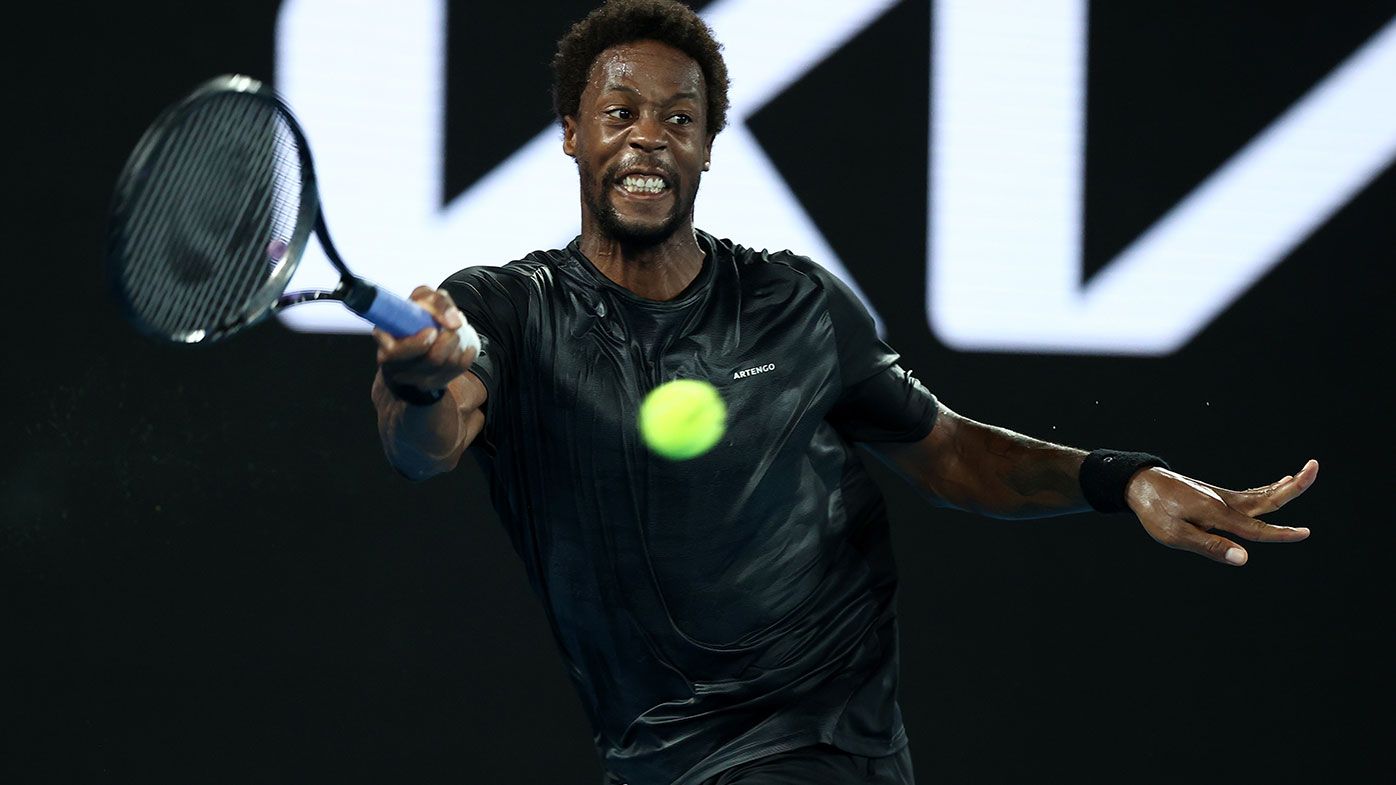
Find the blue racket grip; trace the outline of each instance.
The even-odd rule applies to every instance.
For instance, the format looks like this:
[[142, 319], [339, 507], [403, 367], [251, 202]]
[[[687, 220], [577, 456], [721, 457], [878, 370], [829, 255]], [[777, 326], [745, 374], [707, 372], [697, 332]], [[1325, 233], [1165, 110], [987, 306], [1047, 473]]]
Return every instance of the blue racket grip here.
[[436, 326], [437, 322], [428, 311], [413, 303], [366, 283], [356, 285], [355, 297], [346, 297], [345, 304], [361, 316], [396, 338], [403, 338], [414, 334], [425, 328]]

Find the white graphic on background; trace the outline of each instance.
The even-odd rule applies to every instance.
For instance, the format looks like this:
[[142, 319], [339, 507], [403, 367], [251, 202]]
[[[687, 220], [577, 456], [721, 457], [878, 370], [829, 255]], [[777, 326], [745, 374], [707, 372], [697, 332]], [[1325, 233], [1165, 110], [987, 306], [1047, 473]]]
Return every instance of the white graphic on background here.
[[[1187, 343], [1396, 158], [1396, 21], [1381, 30], [1082, 286], [1087, 0], [936, 0], [933, 14], [927, 310], [932, 331], [950, 347], [966, 350], [1160, 355]], [[576, 170], [560, 150], [560, 131], [552, 124], [444, 207], [445, 0], [287, 0], [277, 27], [277, 86], [303, 120], [315, 155], [328, 224], [352, 269], [402, 294], [470, 264], [499, 264], [536, 248], [560, 245], [578, 232]], [[833, 0], [804, 3], [797, 15], [781, 0], [726, 0], [712, 4], [704, 14], [723, 43], [733, 79], [729, 128], [718, 137], [697, 214], [699, 226], [735, 240], [810, 255], [863, 294], [743, 121], [896, 4], [890, 0]], [[282, 318], [301, 329], [358, 331], [366, 325], [335, 305], [289, 309]], [[294, 287], [332, 284], [334, 278], [313, 243]]]
[[1391, 22], [1147, 230], [1086, 284], [1082, 286], [1087, 0], [938, 0], [934, 8], [930, 166], [932, 194], [929, 224], [928, 318], [936, 334], [950, 346], [964, 350], [1164, 354], [1182, 347], [1396, 158], [1396, 21]]

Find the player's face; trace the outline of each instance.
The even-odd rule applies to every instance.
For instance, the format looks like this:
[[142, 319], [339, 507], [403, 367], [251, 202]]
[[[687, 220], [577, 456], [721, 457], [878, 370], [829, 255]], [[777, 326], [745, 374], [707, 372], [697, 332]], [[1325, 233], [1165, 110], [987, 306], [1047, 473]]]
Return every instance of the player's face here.
[[684, 53], [660, 42], [646, 40], [616, 46], [602, 52], [593, 64], [575, 116], [564, 119], [564, 151], [575, 158], [579, 170], [583, 207], [601, 232], [613, 239], [624, 243], [659, 244], [691, 219], [702, 171], [706, 168], [712, 140], [707, 131], [705, 80], [698, 64]]

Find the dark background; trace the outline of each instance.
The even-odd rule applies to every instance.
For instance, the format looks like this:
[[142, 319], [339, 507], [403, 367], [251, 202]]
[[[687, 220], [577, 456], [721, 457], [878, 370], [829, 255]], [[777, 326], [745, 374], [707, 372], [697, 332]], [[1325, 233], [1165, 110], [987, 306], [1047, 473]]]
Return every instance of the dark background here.
[[[12, 27], [10, 206], [6, 211], [9, 283], [0, 486], [1, 782], [419, 782], [595, 783], [600, 773], [578, 703], [474, 464], [418, 485], [401, 480], [382, 458], [368, 396], [374, 349], [365, 336], [295, 334], [272, 322], [207, 350], [170, 347], [139, 338], [118, 317], [101, 284], [101, 257], [110, 188], [133, 143], [163, 105], [211, 75], [237, 70], [271, 80], [276, 3], [134, 2], [52, 7], [32, 24]], [[963, 414], [1061, 443], [1153, 450], [1188, 474], [1235, 489], [1271, 481], [1318, 457], [1321, 477], [1306, 496], [1268, 518], [1314, 529], [1303, 545], [1251, 545], [1251, 563], [1237, 570], [1155, 544], [1130, 517], [1090, 515], [1009, 523], [931, 507], [878, 468], [889, 498], [902, 581], [902, 703], [920, 783], [1129, 782], [1379, 782], [1392, 773], [1392, 658], [1389, 380], [1396, 174], [1391, 167], [1182, 350], [1161, 359], [960, 353], [939, 344], [924, 319], [929, 4], [906, 0], [759, 113], [750, 124], [886, 321], [889, 341], [937, 394]], [[1188, 2], [1093, 4], [1091, 26], [1087, 228], [1088, 272], [1099, 267], [1396, 13], [1396, 2]], [[479, 5], [451, 16], [449, 193], [464, 189], [549, 120], [547, 60], [555, 40], [590, 2]], [[892, 170], [879, 199], [845, 184]]]

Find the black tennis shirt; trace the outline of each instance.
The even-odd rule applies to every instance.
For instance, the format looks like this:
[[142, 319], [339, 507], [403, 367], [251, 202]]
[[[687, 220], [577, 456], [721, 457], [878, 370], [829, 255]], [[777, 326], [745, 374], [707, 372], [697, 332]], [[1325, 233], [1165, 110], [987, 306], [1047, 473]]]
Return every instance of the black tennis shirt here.
[[[878, 337], [872, 319], [846, 285], [814, 262], [792, 253], [756, 251], [698, 232], [705, 259], [697, 279], [673, 301], [648, 301], [606, 279], [572, 243], [565, 249], [536, 252], [503, 266], [466, 268], [442, 283], [480, 335], [483, 349], [471, 369], [487, 387], [486, 427], [470, 448], [488, 474], [493, 502], [549, 618], [553, 634], [592, 725], [605, 770], [630, 785], [687, 785], [755, 757], [823, 742], [866, 757], [893, 754], [907, 743], [896, 698], [898, 646], [895, 606], [897, 581], [884, 502], [852, 443], [919, 440], [931, 431], [938, 403]], [[692, 460], [673, 462], [648, 451], [635, 423], [645, 393], [675, 378], [702, 379], [715, 385], [729, 408], [726, 434], [713, 450]]]

